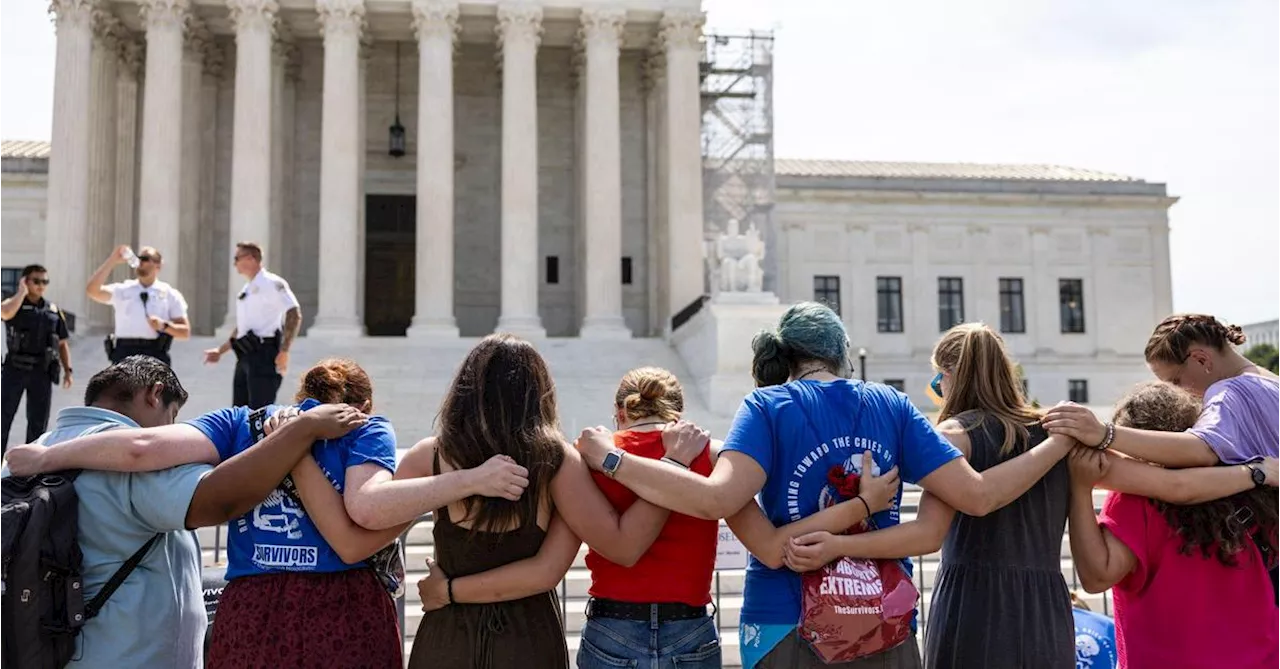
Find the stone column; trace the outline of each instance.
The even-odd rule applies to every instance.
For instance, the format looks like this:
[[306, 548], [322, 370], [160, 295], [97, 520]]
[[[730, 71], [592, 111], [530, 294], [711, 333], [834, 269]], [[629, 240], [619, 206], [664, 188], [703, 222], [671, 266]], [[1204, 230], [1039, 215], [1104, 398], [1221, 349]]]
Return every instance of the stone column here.
[[454, 0], [415, 0], [413, 6], [414, 24], [419, 50], [418, 87], [418, 112], [415, 289], [415, 314], [407, 335], [413, 337], [457, 337], [459, 333], [454, 314], [454, 125], [453, 49], [458, 29], [458, 3]]
[[168, 266], [169, 249], [160, 249], [165, 256], [164, 278], [184, 293], [189, 301], [207, 302], [209, 298], [199, 283], [199, 257], [208, 253], [201, 253], [200, 238], [200, 196], [203, 164], [202, 135], [206, 112], [203, 101], [204, 55], [212, 36], [202, 22], [193, 17], [189, 20], [182, 65], [182, 99], [180, 191], [180, 206], [178, 254], [183, 260], [178, 273]]
[[230, 265], [230, 258], [220, 247], [214, 247], [218, 190], [218, 99], [225, 66], [225, 52], [222, 44], [213, 38], [207, 42], [203, 59], [204, 70], [201, 82], [200, 104], [204, 111], [204, 126], [200, 132], [201, 149], [198, 243], [201, 250], [197, 257], [197, 291], [200, 297], [198, 302], [187, 295], [195, 334], [212, 335], [223, 320], [222, 307], [224, 284], [214, 280], [217, 270]]
[[145, 66], [146, 85], [144, 89], [139, 214], [139, 244], [156, 247], [164, 255], [164, 274], [171, 282], [183, 275], [180, 242], [183, 98], [183, 58], [185, 26], [189, 16], [189, 0], [143, 0], [140, 7], [144, 21], [147, 46]]
[[55, 0], [51, 5], [57, 33], [52, 131], [51, 143], [55, 148], [50, 158], [47, 193], [47, 218], [45, 238], [45, 263], [54, 280], [67, 288], [55, 290], [60, 306], [74, 314], [85, 315], [87, 300], [83, 289], [89, 272], [86, 245], [90, 168], [90, 124], [85, 122], [84, 113], [91, 106], [92, 82], [93, 12], [98, 4], [92, 0]]
[[[275, 0], [227, 0], [236, 36], [236, 51], [230, 207], [230, 242], [253, 241], [265, 246], [270, 242], [271, 186], [271, 144], [272, 42], [278, 7]], [[227, 312], [219, 336], [228, 335], [235, 326], [235, 300], [231, 298], [241, 289], [245, 279], [233, 271], [228, 271]], [[223, 249], [229, 264], [232, 249]]]
[[1049, 226], [1037, 225], [1030, 228], [1032, 262], [1024, 291], [1024, 309], [1027, 331], [1036, 355], [1042, 352], [1051, 353], [1055, 348], [1053, 343], [1060, 335], [1060, 311], [1058, 285], [1052, 260], [1052, 230]]
[[621, 255], [622, 251], [621, 178], [621, 130], [619, 72], [619, 54], [626, 11], [620, 8], [583, 9], [580, 32], [585, 54], [585, 164], [581, 165], [585, 195], [584, 237], [585, 293], [585, 315], [580, 335], [585, 338], [627, 338], [631, 336], [622, 315]]
[[662, 331], [669, 334], [671, 330], [671, 319], [705, 293], [705, 276], [703, 254], [703, 227], [701, 140], [701, 109], [699, 76], [700, 38], [704, 17], [698, 11], [667, 11], [661, 19], [659, 37], [665, 58], [665, 106], [663, 127], [666, 157], [665, 185], [668, 274], [668, 300]]
[[[116, 210], [117, 106], [117, 89], [119, 50], [119, 37], [123, 29], [118, 19], [105, 11], [99, 10], [94, 12], [94, 41], [92, 58], [90, 124], [88, 213], [87, 218], [88, 232], [86, 268], [101, 262], [111, 251], [115, 244], [129, 243], [127, 239], [116, 240], [115, 214]], [[112, 313], [108, 306], [87, 302], [86, 323], [92, 331], [104, 331], [112, 322]]]
[[920, 224], [909, 224], [908, 229], [912, 252], [911, 275], [904, 278], [902, 286], [903, 324], [911, 355], [921, 350], [929, 351], [938, 338], [939, 328], [939, 315], [937, 297], [937, 283], [930, 259], [930, 227]]
[[360, 36], [358, 79], [355, 96], [358, 101], [357, 148], [356, 171], [355, 175], [356, 201], [357, 241], [355, 246], [356, 312], [357, 320], [363, 324], [365, 303], [367, 274], [366, 267], [367, 232], [365, 187], [368, 151], [368, 66], [374, 52], [374, 42], [371, 35], [366, 32]]
[[266, 261], [269, 268], [281, 271], [285, 254], [284, 242], [285, 238], [284, 219], [287, 211], [286, 182], [291, 180], [291, 175], [287, 170], [288, 159], [286, 154], [287, 134], [286, 128], [291, 126], [291, 119], [285, 114], [286, 82], [286, 71], [294, 48], [292, 37], [284, 25], [277, 23], [272, 53], [271, 76], [270, 124], [271, 144], [269, 238], [265, 240]]
[[358, 216], [359, 212], [358, 156], [360, 151], [358, 126], [360, 101], [352, 92], [358, 87], [360, 38], [364, 23], [364, 8], [362, 0], [318, 0], [317, 6], [324, 43], [324, 66], [321, 150], [319, 252], [324, 261], [319, 272], [319, 300], [317, 317], [308, 332], [309, 336], [359, 337], [363, 332], [358, 315], [357, 279], [359, 244]]
[[1150, 235], [1151, 245], [1154, 298], [1155, 312], [1152, 316], [1152, 323], [1158, 323], [1173, 313], [1172, 301], [1168, 219], [1166, 212], [1160, 212], [1158, 220], [1152, 225]]
[[[134, 236], [137, 208], [138, 116], [139, 77], [143, 56], [143, 47], [141, 42], [131, 36], [122, 39], [119, 46], [119, 62], [116, 92], [117, 109], [114, 232], [113, 240], [119, 244], [137, 244]], [[117, 270], [116, 275], [122, 279], [124, 272]]]
[[503, 4], [498, 7], [498, 32], [502, 67], [501, 268], [501, 300], [498, 330], [528, 337], [545, 337], [538, 310], [539, 273], [538, 268], [538, 143], [536, 58], [541, 36], [542, 7], [526, 4]]
[[965, 300], [970, 308], [965, 309], [965, 321], [970, 322], [984, 322], [999, 330], [1000, 312], [998, 299], [999, 283], [991, 268], [1000, 262], [990, 227], [983, 225], [970, 225], [967, 229], [967, 248], [974, 249], [978, 262], [975, 268], [972, 280], [966, 279], [964, 287], [965, 293]]

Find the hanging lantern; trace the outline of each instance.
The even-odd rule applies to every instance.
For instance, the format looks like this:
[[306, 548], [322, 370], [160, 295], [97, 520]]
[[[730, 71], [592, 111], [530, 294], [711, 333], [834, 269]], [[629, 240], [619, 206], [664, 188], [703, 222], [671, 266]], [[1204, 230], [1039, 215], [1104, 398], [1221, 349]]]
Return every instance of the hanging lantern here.
[[389, 130], [389, 154], [394, 157], [403, 157], [406, 152], [406, 131], [400, 120], [399, 113], [400, 91], [400, 53], [399, 42], [396, 42], [395, 95], [395, 119]]

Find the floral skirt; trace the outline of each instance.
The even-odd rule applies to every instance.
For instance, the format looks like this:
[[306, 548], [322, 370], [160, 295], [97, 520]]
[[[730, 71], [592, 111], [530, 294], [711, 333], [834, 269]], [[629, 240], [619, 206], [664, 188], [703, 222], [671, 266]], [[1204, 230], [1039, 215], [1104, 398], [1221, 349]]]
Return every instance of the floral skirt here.
[[207, 667], [211, 669], [273, 669], [281, 667], [322, 667], [336, 669], [400, 669], [403, 665], [403, 650], [396, 612], [390, 597], [371, 570], [362, 568], [333, 573], [276, 573], [236, 578], [227, 585], [217, 609]]

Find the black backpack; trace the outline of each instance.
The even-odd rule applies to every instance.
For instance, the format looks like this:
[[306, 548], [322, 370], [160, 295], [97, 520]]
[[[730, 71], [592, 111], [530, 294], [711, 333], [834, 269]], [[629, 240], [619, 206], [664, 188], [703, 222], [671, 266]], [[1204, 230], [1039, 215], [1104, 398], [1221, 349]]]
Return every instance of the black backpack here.
[[[97, 615], [108, 599], [163, 535], [154, 535], [120, 567], [97, 594], [86, 603], [82, 589], [82, 555], [78, 542], [78, 497], [73, 484], [80, 471], [74, 470], [27, 477], [5, 477], [0, 483], [2, 543], [0, 553], [0, 661], [5, 669], [60, 669], [74, 657], [76, 637], [85, 623]], [[109, 424], [86, 434], [114, 426]]]

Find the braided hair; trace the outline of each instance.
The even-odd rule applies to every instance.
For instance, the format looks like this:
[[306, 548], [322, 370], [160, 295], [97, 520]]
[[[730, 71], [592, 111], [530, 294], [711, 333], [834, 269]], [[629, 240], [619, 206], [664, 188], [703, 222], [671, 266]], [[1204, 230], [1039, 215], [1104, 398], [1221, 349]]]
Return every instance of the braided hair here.
[[1220, 352], [1226, 351], [1230, 345], [1242, 345], [1246, 340], [1242, 329], [1238, 326], [1224, 324], [1213, 316], [1202, 314], [1175, 314], [1166, 318], [1156, 327], [1147, 344], [1144, 353], [1147, 363], [1158, 362], [1179, 365], [1187, 360], [1192, 346], [1196, 344], [1209, 347]]

